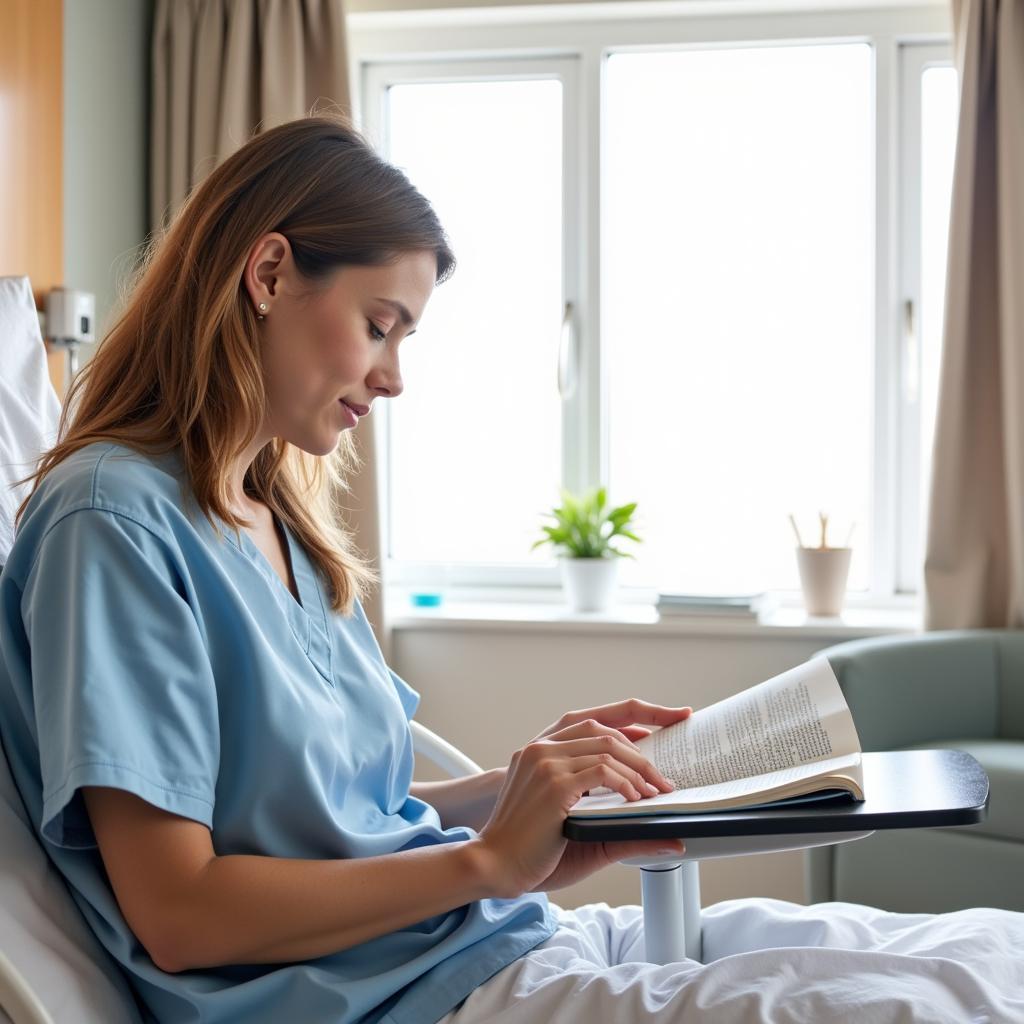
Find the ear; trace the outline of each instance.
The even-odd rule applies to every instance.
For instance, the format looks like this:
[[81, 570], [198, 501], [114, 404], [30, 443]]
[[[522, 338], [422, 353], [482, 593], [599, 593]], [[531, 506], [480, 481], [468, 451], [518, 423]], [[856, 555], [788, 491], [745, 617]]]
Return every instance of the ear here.
[[284, 235], [272, 231], [258, 239], [250, 250], [243, 273], [243, 284], [255, 309], [259, 309], [261, 302], [267, 306], [267, 312], [272, 307], [274, 298], [279, 295], [285, 278], [295, 273], [290, 243]]

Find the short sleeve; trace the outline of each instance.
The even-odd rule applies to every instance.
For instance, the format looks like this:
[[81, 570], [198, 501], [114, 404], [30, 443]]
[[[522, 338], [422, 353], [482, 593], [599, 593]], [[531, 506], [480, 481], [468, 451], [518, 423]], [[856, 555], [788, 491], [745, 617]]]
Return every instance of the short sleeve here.
[[72, 512], [56, 524], [42, 541], [23, 592], [22, 614], [30, 647], [33, 700], [43, 789], [42, 834], [51, 843], [70, 848], [92, 848], [96, 843], [79, 789], [90, 784], [127, 790], [159, 808], [211, 825], [220, 750], [217, 695], [207, 647], [170, 545], [138, 523], [118, 513], [90, 508]]
[[416, 691], [389, 667], [388, 671], [392, 680], [405, 713], [407, 720], [412, 720], [421, 699], [420, 694]]

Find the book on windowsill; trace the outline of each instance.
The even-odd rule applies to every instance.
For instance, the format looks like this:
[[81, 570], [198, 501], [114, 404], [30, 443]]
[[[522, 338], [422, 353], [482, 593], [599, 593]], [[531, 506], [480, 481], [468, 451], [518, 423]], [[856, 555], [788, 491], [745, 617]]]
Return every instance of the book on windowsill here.
[[569, 817], [609, 817], [665, 815], [753, 809], [813, 801], [864, 800], [860, 741], [849, 709], [829, 661], [821, 656], [717, 703], [694, 711], [687, 719], [655, 731], [635, 743], [642, 753], [677, 787], [674, 791], [629, 802], [622, 794], [603, 787], [592, 790], [570, 809]]
[[705, 619], [740, 621], [757, 621], [760, 615], [775, 608], [776, 601], [766, 594], [726, 596], [660, 593], [655, 605], [660, 617], [691, 617]]

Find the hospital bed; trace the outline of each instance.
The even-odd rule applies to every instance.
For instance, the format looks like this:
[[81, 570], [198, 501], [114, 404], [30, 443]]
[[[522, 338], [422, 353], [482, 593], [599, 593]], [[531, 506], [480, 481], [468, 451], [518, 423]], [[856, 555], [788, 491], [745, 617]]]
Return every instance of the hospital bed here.
[[[53, 866], [37, 838], [14, 782], [0, 741], [0, 1024], [45, 1024], [49, 1022], [141, 1022], [142, 1016], [124, 976], [92, 933], [62, 877]], [[644, 858], [626, 861], [643, 869], [647, 959], [659, 964], [686, 956], [700, 959], [698, 860], [850, 841], [870, 832], [849, 830], [829, 833], [819, 828], [814, 836], [789, 829], [789, 834], [713, 836], [689, 839], [686, 857]], [[43, 345], [27, 278], [0, 278], [0, 342], [4, 347], [6, 380], [0, 373], [0, 462], [10, 464], [13, 456], [31, 457], [54, 438], [58, 406], [48, 382]], [[470, 758], [417, 722], [411, 723], [415, 752], [454, 777], [482, 770]], [[17, 472], [0, 478], [1, 516], [11, 514], [10, 484]], [[23, 435], [35, 431], [34, 436], [12, 437], [10, 412]], [[23, 378], [15, 384], [10, 381], [11, 368]], [[16, 358], [10, 358], [12, 342], [17, 349]], [[0, 549], [0, 563], [7, 555]]]

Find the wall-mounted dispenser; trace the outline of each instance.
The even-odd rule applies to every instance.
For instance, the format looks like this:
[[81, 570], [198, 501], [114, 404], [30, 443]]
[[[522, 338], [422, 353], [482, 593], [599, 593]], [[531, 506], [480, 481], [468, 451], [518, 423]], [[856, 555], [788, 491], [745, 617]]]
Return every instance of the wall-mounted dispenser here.
[[81, 343], [93, 343], [95, 339], [95, 296], [91, 293], [63, 287], [51, 290], [46, 297], [44, 334], [53, 346], [68, 349], [68, 382], [74, 377], [78, 370], [78, 348]]

